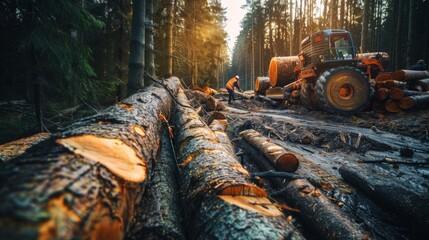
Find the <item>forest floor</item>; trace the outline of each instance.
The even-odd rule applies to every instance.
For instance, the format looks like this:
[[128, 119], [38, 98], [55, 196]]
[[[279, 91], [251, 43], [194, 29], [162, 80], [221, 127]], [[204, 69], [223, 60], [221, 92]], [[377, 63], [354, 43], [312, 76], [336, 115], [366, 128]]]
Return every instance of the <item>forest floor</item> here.
[[[373, 196], [365, 194], [353, 184], [344, 180], [338, 171], [341, 166], [346, 165], [356, 166], [366, 172], [386, 176], [385, 181], [397, 184], [427, 200], [429, 195], [429, 109], [419, 109], [393, 114], [380, 114], [370, 111], [366, 111], [350, 116], [342, 116], [319, 111], [310, 111], [298, 105], [293, 105], [280, 109], [271, 107], [259, 101], [240, 99], [228, 104], [224, 95], [216, 97], [227, 106], [224, 113], [228, 120], [228, 133], [238, 153], [245, 153], [240, 155], [242, 163], [250, 172], [261, 172], [266, 170], [259, 168], [241, 146], [239, 132], [248, 129], [254, 129], [284, 148], [288, 151], [297, 155], [300, 161], [300, 167], [297, 172], [308, 171], [328, 182], [330, 187], [322, 189], [325, 194], [356, 222], [368, 230], [375, 239], [411, 239], [419, 237], [420, 231], [415, 229], [414, 223], [404, 223], [402, 215], [394, 212], [383, 203], [383, 199], [374, 200]], [[264, 180], [263, 184], [273, 195], [282, 189], [278, 186], [274, 186], [268, 181]], [[202, 118], [207, 117], [211, 113], [205, 113]], [[298, 217], [298, 225], [305, 230], [305, 226], [299, 224]], [[283, 202], [281, 198], [276, 200]]]

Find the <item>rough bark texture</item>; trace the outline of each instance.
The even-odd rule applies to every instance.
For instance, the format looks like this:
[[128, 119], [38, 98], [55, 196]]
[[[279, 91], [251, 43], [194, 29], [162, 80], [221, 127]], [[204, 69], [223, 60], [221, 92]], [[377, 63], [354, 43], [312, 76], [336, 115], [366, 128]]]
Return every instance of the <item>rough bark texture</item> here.
[[287, 57], [275, 57], [271, 59], [269, 66], [269, 75], [270, 83], [272, 87], [282, 87], [286, 85], [295, 81], [298, 74], [297, 70], [301, 68], [301, 64], [297, 56], [289, 56]]
[[[0, 237], [6, 239], [116, 239], [123, 238], [128, 230], [136, 209], [146, 187], [146, 175], [151, 172], [153, 163], [159, 151], [159, 144], [162, 127], [160, 114], [168, 117], [171, 107], [171, 97], [163, 87], [151, 86], [144, 90], [94, 116], [79, 121], [67, 128], [63, 133], [55, 135], [31, 148], [23, 155], [5, 163], [0, 170], [0, 180], [2, 184], [0, 191]], [[176, 78], [166, 82], [173, 93], [178, 91], [179, 82]]]
[[405, 97], [400, 100], [399, 105], [400, 108], [405, 110], [408, 109], [418, 106], [428, 106], [429, 102], [429, 95], [417, 95], [413, 96], [409, 96]]
[[133, 224], [127, 239], [185, 239], [182, 223], [182, 218], [178, 193], [178, 170], [171, 143], [171, 138], [165, 130], [161, 142], [161, 150], [156, 160], [156, 163], [150, 179], [150, 183], [144, 196], [141, 202], [142, 207], [138, 209], [140, 210], [134, 219]]
[[48, 138], [51, 134], [49, 133], [39, 133], [28, 137], [24, 138], [14, 141], [0, 145], [0, 162], [3, 161], [7, 161], [13, 158], [17, 157], [22, 154], [28, 149], [32, 146]]
[[429, 198], [426, 191], [421, 192], [412, 187], [409, 188], [396, 182], [396, 181], [392, 176], [384, 174], [380, 172], [372, 170], [363, 166], [359, 166], [355, 164], [348, 164], [340, 167], [339, 172], [343, 178], [375, 200], [388, 210], [396, 212], [403, 217], [403, 222], [408, 225], [412, 224], [416, 231], [420, 231], [423, 233], [429, 226]]
[[255, 95], [265, 95], [265, 91], [270, 87], [270, 81], [269, 77], [257, 77], [255, 83]]
[[223, 114], [219, 113], [213, 113], [209, 119], [209, 127], [213, 132], [216, 136], [218, 140], [225, 148], [225, 149], [233, 155], [235, 154], [235, 151], [231, 141], [226, 132], [225, 133], [227, 126], [227, 120], [225, 116]]
[[407, 82], [410, 81], [422, 79], [429, 78], [429, 71], [425, 71], [407, 70], [397, 70], [391, 74], [391, 79], [401, 81]]
[[240, 132], [240, 136], [242, 137], [254, 147], [263, 153], [265, 157], [266, 157], [270, 160], [277, 170], [282, 171], [292, 172], [296, 171], [299, 165], [299, 161], [295, 155], [287, 152], [284, 148], [279, 146], [276, 144], [270, 142], [269, 139], [263, 136], [259, 133], [252, 129], [251, 129]]
[[[248, 197], [253, 197], [267, 201], [266, 192], [252, 183], [248, 172], [241, 165], [236, 157], [226, 150], [224, 146], [219, 143], [216, 136], [199, 117], [192, 108], [188, 107], [188, 101], [183, 93], [179, 91], [178, 100], [181, 104], [176, 106], [172, 121], [174, 123], [175, 147], [180, 168], [181, 194], [183, 201], [187, 205], [184, 209], [187, 234], [192, 239], [216, 239], [212, 232], [215, 227], [220, 230], [217, 234], [223, 234], [230, 236], [237, 234], [244, 236], [249, 236], [257, 231], [257, 236], [262, 239], [270, 239], [273, 234], [281, 236], [284, 231], [274, 227], [278, 224], [288, 225], [288, 229], [295, 229], [292, 225], [286, 222], [279, 211], [274, 208], [264, 210], [253, 205], [248, 201], [238, 201]], [[240, 199], [226, 207], [216, 207], [215, 203], [204, 205], [208, 202], [215, 202], [221, 196], [223, 200], [219, 205], [234, 202], [231, 198]], [[206, 215], [223, 217], [221, 216], [231, 217], [230, 221], [216, 221], [220, 218], [207, 218]], [[241, 206], [235, 210], [237, 214], [230, 214], [230, 207]], [[205, 219], [197, 224], [192, 221], [194, 219]], [[239, 228], [245, 223], [253, 228]], [[237, 223], [237, 227], [231, 227], [231, 221]], [[264, 228], [264, 232], [256, 230], [254, 228]], [[253, 216], [245, 214], [249, 210]]]
[[358, 224], [354, 222], [343, 212], [316, 188], [304, 179], [298, 179], [289, 183], [286, 188], [282, 192], [284, 197], [290, 206], [299, 210], [298, 214], [308, 227], [317, 233], [323, 239], [369, 239], [369, 234], [362, 229]]

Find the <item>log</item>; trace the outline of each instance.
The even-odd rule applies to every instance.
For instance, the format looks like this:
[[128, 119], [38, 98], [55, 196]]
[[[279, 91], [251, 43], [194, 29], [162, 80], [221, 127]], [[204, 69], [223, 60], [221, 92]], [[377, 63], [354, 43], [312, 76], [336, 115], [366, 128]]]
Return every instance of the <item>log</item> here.
[[218, 94], [219, 93], [215, 90], [207, 86], [205, 86], [202, 90], [202, 92], [206, 93], [205, 94], [213, 96], [214, 95]]
[[247, 141], [251, 145], [258, 150], [263, 153], [266, 158], [270, 160], [274, 167], [279, 171], [294, 172], [298, 169], [299, 165], [298, 158], [293, 154], [287, 152], [284, 148], [279, 146], [276, 144], [270, 142], [269, 139], [263, 136], [259, 133], [252, 129], [243, 131], [238, 134]]
[[[172, 101], [171, 95], [166, 89], [155, 84], [94, 116], [83, 119], [73, 124], [62, 132], [34, 146], [21, 156], [5, 163], [0, 170], [0, 180], [2, 184], [0, 188], [0, 237], [8, 239], [38, 238], [44, 239], [123, 239], [128, 231], [135, 215], [137, 202], [141, 199], [146, 187], [148, 174], [152, 171], [152, 165], [159, 149], [160, 137], [163, 127], [161, 116], [169, 117]], [[172, 78], [164, 82], [173, 95], [178, 91], [181, 82], [176, 78]]]
[[206, 105], [206, 109], [209, 111], [221, 111], [225, 109], [225, 108], [224, 104], [219, 101], [212, 96], [208, 96], [205, 103]]
[[283, 100], [285, 97], [284, 91], [282, 87], [274, 87], [266, 90], [266, 97], [271, 98], [269, 99]]
[[257, 77], [255, 81], [255, 95], [265, 95], [265, 91], [270, 87], [270, 81], [269, 77]]
[[153, 171], [150, 179], [148, 188], [141, 201], [141, 207], [139, 207], [136, 215], [133, 220], [131, 228], [126, 239], [185, 239], [184, 231], [181, 221], [182, 217], [178, 192], [179, 187], [177, 178], [178, 170], [171, 143], [171, 139], [167, 129], [165, 129], [161, 141], [161, 149], [156, 160], [156, 164]]
[[411, 82], [410, 85], [409, 89], [416, 90], [422, 92], [424, 92], [429, 91], [429, 78], [424, 78], [426, 79], [422, 79]]
[[413, 90], [403, 90], [404, 94], [404, 96], [410, 96], [425, 95], [429, 95], [429, 92], [411, 91]]
[[[251, 236], [260, 228], [266, 231], [258, 231], [258, 236], [262, 239], [270, 239], [274, 236], [279, 236], [285, 233], [293, 232], [298, 240], [302, 238], [293, 225], [285, 220], [282, 214], [267, 198], [266, 192], [251, 182], [250, 175], [241, 165], [236, 156], [227, 151], [223, 145], [219, 144], [216, 136], [199, 117], [193, 109], [176, 105], [172, 121], [174, 125], [174, 140], [177, 159], [181, 168], [180, 175], [182, 203], [186, 203], [184, 210], [184, 220], [188, 236], [192, 239], [214, 239], [220, 234], [226, 236]], [[187, 100], [183, 93], [179, 91], [178, 100], [182, 105], [187, 105]], [[254, 202], [262, 202], [264, 207]], [[281, 229], [277, 228], [281, 224]]]
[[424, 107], [428, 107], [429, 103], [429, 94], [424, 94], [426, 95], [421, 95], [409, 96], [405, 97], [400, 100], [399, 105], [400, 109], [404, 109], [405, 110], [415, 107], [419, 106]]
[[215, 113], [210, 116], [209, 121], [209, 128], [213, 131], [216, 136], [218, 140], [225, 148], [225, 149], [233, 155], [235, 154], [235, 151], [231, 141], [226, 132], [227, 124], [227, 120], [225, 116], [223, 114], [219, 113]]
[[416, 231], [426, 232], [426, 231], [429, 226], [429, 198], [427, 194], [420, 193], [397, 183], [396, 179], [389, 175], [384, 175], [377, 171], [371, 170], [363, 166], [355, 164], [348, 164], [340, 167], [339, 172], [344, 179], [362, 191], [377, 202], [388, 211], [393, 211], [403, 217], [403, 223], [414, 227]]
[[385, 107], [385, 103], [384, 101], [376, 100], [372, 102], [372, 108], [375, 112], [380, 113], [382, 114], [386, 112]]
[[382, 81], [389, 80], [391, 75], [391, 73], [389, 72], [385, 72], [383, 73], [379, 73], [376, 78], [376, 82], [380, 82]]
[[404, 96], [404, 91], [400, 88], [394, 87], [396, 88], [391, 89], [390, 92], [390, 98], [395, 100], [399, 100], [403, 98]]
[[256, 100], [265, 102], [275, 107], [279, 105], [279, 103], [278, 102], [267, 97], [266, 96], [258, 95], [257, 97], [256, 95]]
[[348, 215], [341, 211], [339, 207], [332, 202], [321, 192], [305, 179], [297, 179], [290, 182], [281, 192], [288, 205], [299, 210], [298, 214], [308, 228], [317, 235], [317, 239], [369, 239], [370, 235], [360, 227], [360, 225], [350, 219]]
[[388, 99], [385, 104], [385, 108], [387, 112], [393, 113], [397, 113], [401, 111], [401, 108], [399, 106], [399, 102], [396, 100], [392, 99]]
[[26, 150], [40, 142], [48, 138], [52, 134], [48, 133], [39, 133], [31, 136], [0, 145], [0, 162], [3, 161], [7, 161], [11, 159], [19, 156], [23, 154]]
[[299, 74], [299, 72], [302, 67], [300, 62], [298, 56], [289, 56], [285, 57], [273, 57], [270, 62], [269, 67], [269, 76], [271, 87], [282, 87], [295, 81], [296, 81]]
[[255, 98], [255, 97], [254, 95], [250, 95], [245, 93], [237, 92], [239, 91], [234, 91], [234, 93], [235, 95], [247, 100], [251, 100]]
[[422, 79], [429, 78], [429, 71], [425, 71], [407, 70], [397, 70], [391, 74], [391, 79], [406, 82]]
[[377, 89], [374, 93], [374, 96], [377, 100], [382, 101], [387, 99], [389, 95], [389, 90], [386, 88], [381, 88]]
[[375, 83], [374, 87], [376, 90], [382, 88], [386, 88], [390, 90], [396, 87], [396, 88], [400, 88], [403, 89], [406, 85], [406, 83], [395, 80], [386, 80], [384, 81], [380, 81]]
[[299, 99], [300, 95], [300, 90], [294, 90], [292, 91], [290, 96], [295, 99]]

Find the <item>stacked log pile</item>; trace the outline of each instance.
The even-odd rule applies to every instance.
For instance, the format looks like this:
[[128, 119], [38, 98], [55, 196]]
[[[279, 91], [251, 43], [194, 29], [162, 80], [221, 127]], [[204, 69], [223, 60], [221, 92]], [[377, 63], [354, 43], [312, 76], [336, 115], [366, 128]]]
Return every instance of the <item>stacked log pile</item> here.
[[265, 191], [251, 182], [249, 174], [241, 165], [235, 155], [231, 154], [219, 141], [217, 136], [207, 126], [193, 109], [189, 107], [187, 97], [179, 91], [178, 100], [181, 104], [176, 106], [172, 121], [175, 126], [174, 139], [176, 154], [180, 167], [180, 177], [182, 202], [186, 203], [184, 212], [187, 233], [190, 239], [248, 239], [257, 236], [263, 239], [278, 239], [283, 237], [295, 239], [302, 239], [298, 231], [286, 220], [282, 214], [268, 198]]
[[375, 91], [373, 95], [373, 101], [372, 105], [374, 112], [383, 113], [387, 112], [394, 113], [420, 106], [427, 106], [429, 102], [429, 91], [427, 93], [429, 81], [429, 71], [398, 70], [390, 74], [386, 73], [383, 73], [377, 76], [374, 86]]
[[180, 86], [180, 82], [176, 77], [163, 82], [167, 87], [151, 86], [142, 91], [94, 116], [83, 119], [73, 124], [60, 134], [56, 134], [34, 146], [22, 155], [4, 163], [0, 171], [0, 180], [2, 184], [0, 190], [0, 235], [2, 239], [122, 239], [130, 229], [139, 209], [141, 200], [158, 155], [163, 128], [162, 119], [169, 117], [172, 106], [172, 95], [176, 94]]

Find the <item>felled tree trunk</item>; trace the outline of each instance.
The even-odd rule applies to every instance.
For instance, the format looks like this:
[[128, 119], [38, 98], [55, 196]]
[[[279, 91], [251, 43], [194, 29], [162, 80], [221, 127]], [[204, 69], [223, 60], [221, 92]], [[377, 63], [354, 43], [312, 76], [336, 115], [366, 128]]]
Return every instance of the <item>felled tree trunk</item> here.
[[413, 96], [408, 96], [401, 99], [399, 103], [399, 107], [404, 110], [419, 106], [428, 106], [429, 102], [429, 95], [417, 95]]
[[[265, 239], [279, 238], [285, 234], [291, 233], [297, 239], [301, 239], [300, 235], [292, 225], [286, 221], [281, 213], [266, 197], [266, 192], [251, 182], [249, 174], [241, 165], [236, 157], [226, 150], [224, 146], [219, 143], [216, 136], [199, 117], [197, 113], [190, 107], [186, 98], [183, 93], [179, 92], [178, 100], [181, 104], [176, 106], [172, 121], [174, 125], [174, 138], [176, 153], [180, 168], [181, 193], [184, 205], [186, 229], [189, 239], [220, 239], [218, 235], [229, 236], [240, 236], [244, 238], [252, 236], [258, 228], [265, 229], [264, 233], [258, 230], [258, 237]], [[283, 228], [276, 228], [280, 224]], [[259, 203], [264, 204], [262, 208]]]
[[424, 78], [426, 79], [422, 79], [415, 81], [414, 80], [411, 84], [410, 82], [410, 89], [416, 90], [422, 92], [424, 92], [429, 91], [429, 78]]
[[411, 224], [418, 230], [426, 231], [429, 226], [429, 197], [406, 187], [398, 184], [395, 179], [390, 176], [381, 175], [379, 172], [376, 172], [355, 164], [348, 164], [340, 167], [339, 172], [344, 179], [361, 190], [380, 204], [387, 209], [395, 212], [402, 216], [404, 223]]
[[28, 137], [24, 138], [14, 141], [0, 145], [0, 162], [3, 161], [7, 161], [22, 154], [28, 149], [32, 146], [48, 138], [51, 134], [49, 133], [39, 133]]
[[255, 95], [265, 95], [265, 91], [269, 88], [270, 88], [270, 81], [269, 77], [257, 77], [255, 83]]
[[270, 62], [269, 67], [269, 75], [270, 83], [272, 87], [282, 87], [293, 82], [297, 80], [298, 73], [301, 66], [298, 56], [289, 56], [287, 57], [273, 57]]
[[227, 125], [227, 121], [226, 117], [222, 114], [218, 112], [215, 112], [210, 116], [208, 124], [209, 124], [209, 127], [213, 132], [216, 136], [218, 140], [225, 148], [225, 149], [233, 155], [235, 154], [234, 148], [230, 139], [225, 131], [226, 131]]
[[[135, 214], [138, 202], [141, 198], [146, 187], [147, 177], [152, 170], [152, 165], [159, 151], [160, 136], [163, 126], [160, 115], [168, 117], [171, 109], [172, 98], [165, 88], [153, 85], [96, 115], [74, 123], [61, 134], [57, 134], [30, 149], [23, 155], [5, 163], [0, 170], [0, 180], [2, 184], [0, 190], [0, 236], [9, 239], [37, 238], [42, 239], [119, 239], [124, 237]], [[173, 78], [164, 82], [173, 94], [177, 92], [180, 84], [178, 79]]]
[[128, 234], [127, 239], [185, 239], [184, 231], [181, 223], [182, 218], [178, 193], [178, 170], [171, 143], [171, 139], [166, 128], [161, 138], [161, 150], [156, 160], [156, 163], [150, 181], [148, 188], [141, 202], [141, 206], [136, 210], [139, 210], [134, 218], [132, 225]]
[[429, 78], [429, 71], [425, 71], [407, 70], [397, 70], [391, 74], [391, 79], [401, 81], [408, 82], [410, 81], [422, 79]]
[[272, 143], [265, 137], [253, 129], [251, 129], [240, 132], [240, 136], [246, 140], [250, 144], [261, 152], [270, 160], [277, 170], [282, 171], [292, 172], [296, 171], [299, 165], [299, 161], [295, 155], [287, 152], [284, 148], [279, 146], [276, 144]]
[[299, 210], [298, 214], [309, 228], [319, 235], [322, 239], [369, 239], [369, 234], [362, 229], [358, 224], [353, 221], [333, 203], [316, 188], [304, 179], [297, 179], [290, 182], [285, 189], [281, 191], [284, 196], [284, 198], [290, 206]]

